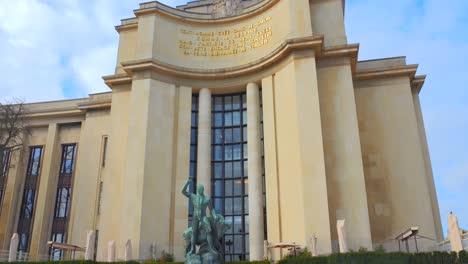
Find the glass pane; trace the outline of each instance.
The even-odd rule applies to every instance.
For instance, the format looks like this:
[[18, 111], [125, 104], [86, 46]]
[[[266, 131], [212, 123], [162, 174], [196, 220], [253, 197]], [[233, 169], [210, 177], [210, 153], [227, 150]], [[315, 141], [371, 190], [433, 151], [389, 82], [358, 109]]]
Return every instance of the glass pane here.
[[233, 139], [232, 130], [231, 128], [227, 128], [226, 130], [225, 128], [225, 143], [232, 143]]
[[238, 161], [239, 162], [234, 162], [233, 165], [233, 177], [238, 178], [238, 177], [242, 177], [242, 162]]
[[214, 126], [217, 127], [222, 127], [223, 125], [223, 114], [221, 113], [215, 113], [214, 116]]
[[239, 179], [234, 181], [234, 196], [238, 196], [243, 195], [243, 189], [242, 191], [243, 184], [242, 180]]
[[223, 167], [222, 163], [214, 163], [213, 168], [213, 172], [214, 178], [219, 179], [223, 177], [223, 173], [222, 171]]
[[225, 237], [225, 253], [228, 254], [233, 253], [234, 247], [234, 241], [233, 236], [228, 235], [226, 236]]
[[241, 124], [241, 121], [240, 112], [236, 112], [238, 111], [234, 112], [233, 113], [233, 125], [237, 126]]
[[192, 127], [196, 127], [198, 123], [197, 118], [197, 114], [196, 112], [192, 112], [191, 115], [191, 125]]
[[233, 203], [233, 202], [232, 198], [225, 198], [225, 212], [224, 212], [226, 216], [231, 215], [232, 215]]
[[243, 169], [244, 177], [247, 177], [248, 175], [248, 162], [246, 161], [244, 162], [243, 163]]
[[215, 97], [214, 102], [214, 109], [215, 111], [219, 111], [223, 110], [223, 102], [222, 97]]
[[[244, 198], [244, 214], [248, 214], [249, 212], [249, 208], [248, 197], [244, 197], [243, 200]], [[248, 217], [244, 218], [246, 219], [246, 225], [248, 224]], [[246, 227], [247, 232], [248, 230], [248, 228]], [[246, 187], [247, 189], [247, 186]]]
[[232, 114], [231, 112], [227, 112], [226, 114], [225, 112], [224, 119], [225, 117], [224, 124], [226, 126], [232, 126]]
[[243, 203], [243, 198], [241, 198], [237, 197], [239, 198], [234, 198], [234, 214], [243, 214], [243, 209], [242, 211]]
[[228, 230], [227, 228], [226, 234], [230, 234], [233, 233], [233, 217], [227, 217], [226, 216], [225, 221], [228, 226]]
[[233, 184], [232, 180], [226, 180], [225, 183], [225, 196], [232, 196], [233, 194]]
[[232, 110], [232, 98], [230, 96], [226, 96], [225, 98], [224, 96], [225, 102], [225, 110]]
[[234, 233], [239, 233], [237, 234], [242, 233], [240, 234], [244, 233], [243, 230], [242, 216], [235, 216], [234, 219]]
[[241, 128], [234, 128], [233, 131], [233, 143], [236, 143], [241, 142]]
[[190, 175], [189, 176], [193, 178], [194, 176], [195, 178], [195, 173], [196, 167], [194, 162], [191, 162], [190, 165], [190, 173], [189, 171]]
[[215, 146], [214, 149], [213, 155], [213, 159], [216, 161], [221, 161], [223, 158], [223, 153], [222, 146]]
[[247, 126], [244, 126], [243, 129], [243, 135], [242, 135], [243, 137], [243, 141], [247, 141], [248, 137], [247, 130]]
[[195, 159], [196, 161], [197, 152], [196, 154], [196, 149], [192, 147], [191, 149], [190, 147], [190, 160], [194, 161]]
[[243, 115], [242, 120], [242, 124], [246, 125], [247, 123], [247, 112], [245, 109], [242, 114]]
[[233, 105], [233, 109], [236, 110], [236, 109], [240, 109], [241, 105], [241, 100], [240, 96], [233, 96], [233, 102], [232, 100]]
[[191, 131], [191, 144], [197, 144], [197, 130], [194, 128], [192, 128]]
[[216, 144], [222, 144], [224, 140], [223, 139], [223, 130], [221, 129], [214, 129], [213, 138], [214, 140], [212, 141]]
[[246, 95], [242, 95], [242, 108], [246, 108], [247, 106], [246, 97], [247, 99]]
[[219, 213], [223, 213], [223, 205], [222, 198], [215, 198], [214, 201], [214, 207], [216, 212]]
[[232, 162], [226, 162], [225, 165], [225, 178], [232, 178], [233, 173], [232, 170]]
[[222, 189], [223, 181], [221, 180], [216, 180], [214, 184], [213, 196], [220, 197], [224, 196], [223, 195], [223, 187]]
[[243, 158], [246, 159], [248, 158], [248, 153], [247, 144], [245, 144], [247, 143], [243, 144]]
[[233, 149], [232, 145], [225, 145], [224, 155], [224, 159], [227, 160], [232, 160], [232, 147]]
[[240, 160], [241, 158], [241, 146], [240, 144], [238, 145], [233, 145], [233, 159], [236, 160]]
[[234, 236], [234, 252], [237, 253], [242, 253], [243, 251], [243, 239], [241, 235], [238, 235]]
[[245, 238], [245, 245], [246, 253], [250, 252], [249, 251], [250, 246], [249, 239], [249, 235], [246, 235]]

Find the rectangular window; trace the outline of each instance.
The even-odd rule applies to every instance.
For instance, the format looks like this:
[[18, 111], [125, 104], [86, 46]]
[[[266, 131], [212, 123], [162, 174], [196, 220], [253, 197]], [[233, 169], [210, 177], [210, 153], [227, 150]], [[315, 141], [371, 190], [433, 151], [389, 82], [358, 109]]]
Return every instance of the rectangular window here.
[[[74, 170], [76, 159], [76, 144], [64, 144], [62, 147], [62, 151], [59, 174], [55, 205], [54, 217], [52, 225], [51, 240], [60, 243], [66, 243], [68, 223], [71, 208], [72, 186]], [[61, 260], [63, 257], [63, 251], [59, 250], [49, 252], [53, 260]]]
[[59, 189], [58, 187], [56, 202], [55, 218], [64, 218], [68, 217], [69, 212], [70, 196], [71, 188], [67, 187], [60, 187]]
[[[197, 153], [198, 131], [198, 95], [192, 95], [191, 123], [191, 131], [190, 154], [190, 163], [189, 178], [193, 180], [189, 187], [189, 191], [194, 192], [196, 187]], [[189, 224], [190, 226], [193, 212], [193, 205], [189, 202], [189, 210], [188, 214]]]
[[34, 210], [38, 180], [40, 174], [43, 146], [34, 146], [29, 148], [30, 152], [29, 153], [28, 165], [25, 180], [21, 205], [20, 210], [20, 215], [18, 223], [17, 233], [20, 234], [20, 242], [18, 246], [18, 251], [27, 252], [29, 248], [29, 244], [30, 242], [29, 238], [32, 231], [32, 222], [34, 215]]
[[103, 144], [102, 161], [102, 167], [105, 167], [106, 165], [107, 148], [108, 144], [108, 138], [106, 135], [103, 139]]
[[[2, 161], [2, 165], [0, 169], [0, 207], [2, 207], [3, 203], [3, 198], [6, 186], [7, 179], [9, 166], [10, 158], [10, 150], [8, 149], [4, 149], [3, 152]], [[1, 210], [0, 208], [0, 212], [1, 214]]]
[[[65, 234], [63, 233], [52, 233], [51, 240], [52, 241], [59, 243], [65, 243]], [[64, 260], [63, 259], [63, 250], [60, 250], [54, 249], [53, 253], [51, 250], [51, 260], [56, 261]]]

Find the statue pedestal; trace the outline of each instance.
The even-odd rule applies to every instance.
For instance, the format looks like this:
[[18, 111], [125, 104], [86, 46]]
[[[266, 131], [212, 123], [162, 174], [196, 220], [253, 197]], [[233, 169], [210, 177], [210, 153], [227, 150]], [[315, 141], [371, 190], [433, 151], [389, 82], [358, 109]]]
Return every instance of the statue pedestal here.
[[204, 253], [200, 254], [194, 254], [187, 257], [185, 261], [185, 264], [220, 264], [224, 262], [222, 258], [223, 257], [218, 254], [210, 253]]

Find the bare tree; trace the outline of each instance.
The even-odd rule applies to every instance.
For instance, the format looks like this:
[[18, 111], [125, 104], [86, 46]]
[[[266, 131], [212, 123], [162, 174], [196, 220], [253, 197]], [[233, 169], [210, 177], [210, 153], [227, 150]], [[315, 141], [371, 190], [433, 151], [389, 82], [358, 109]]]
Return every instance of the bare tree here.
[[0, 176], [2, 176], [6, 171], [7, 158], [12, 152], [21, 148], [23, 144], [23, 136], [28, 133], [27, 124], [28, 112], [26, 106], [22, 100], [15, 100], [15, 101], [3, 103], [0, 102]]

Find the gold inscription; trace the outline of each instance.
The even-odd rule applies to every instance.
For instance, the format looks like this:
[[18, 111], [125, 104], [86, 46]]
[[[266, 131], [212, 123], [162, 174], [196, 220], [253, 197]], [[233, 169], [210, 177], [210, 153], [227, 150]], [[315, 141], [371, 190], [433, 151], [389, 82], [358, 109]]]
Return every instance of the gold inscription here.
[[180, 29], [179, 40], [179, 49], [182, 54], [188, 56], [222, 56], [233, 55], [250, 51], [267, 44], [270, 42], [273, 34], [273, 29], [268, 23], [271, 19], [271, 17], [266, 17], [252, 24], [232, 29], [217, 31], [196, 31], [185, 29]]

